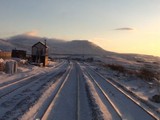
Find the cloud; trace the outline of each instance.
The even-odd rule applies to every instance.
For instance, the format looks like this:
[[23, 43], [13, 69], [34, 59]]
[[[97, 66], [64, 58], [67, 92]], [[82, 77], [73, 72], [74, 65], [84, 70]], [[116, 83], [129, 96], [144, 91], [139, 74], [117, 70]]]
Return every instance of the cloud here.
[[121, 28], [117, 28], [113, 30], [119, 30], [124, 31], [122, 30], [126, 31], [135, 30], [133, 28], [127, 27], [123, 27]]
[[11, 31], [1, 31], [0, 34], [0, 38], [8, 38], [9, 36], [13, 36], [14, 35], [18, 33], [14, 31], [15, 32]]
[[24, 33], [24, 35], [33, 36], [37, 36], [38, 35], [38, 31], [34, 30], [32, 31], [31, 31]]

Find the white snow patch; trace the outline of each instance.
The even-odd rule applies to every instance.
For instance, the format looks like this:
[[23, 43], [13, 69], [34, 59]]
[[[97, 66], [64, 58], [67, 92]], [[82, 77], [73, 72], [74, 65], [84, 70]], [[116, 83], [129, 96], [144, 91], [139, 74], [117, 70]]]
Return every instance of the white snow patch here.
[[97, 92], [96, 91], [95, 86], [93, 84], [85, 74], [85, 76], [86, 80], [89, 87], [91, 93], [95, 99], [96, 100], [96, 104], [98, 104], [100, 110], [103, 114], [102, 113], [104, 120], [112, 120], [112, 119], [111, 115], [102, 101], [99, 96]]

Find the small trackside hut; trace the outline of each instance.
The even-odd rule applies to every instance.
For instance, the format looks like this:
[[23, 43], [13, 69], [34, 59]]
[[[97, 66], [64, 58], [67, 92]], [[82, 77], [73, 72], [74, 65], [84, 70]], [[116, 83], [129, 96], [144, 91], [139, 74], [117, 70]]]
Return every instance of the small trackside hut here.
[[16, 50], [12, 50], [12, 54], [10, 55], [14, 58], [17, 58], [26, 59], [26, 51], [22, 50], [18, 50], [14, 49]]
[[45, 39], [45, 43], [41, 42], [39, 42], [33, 45], [32, 48], [32, 62], [38, 65], [40, 65], [42, 62], [43, 66], [47, 66], [48, 64], [48, 49], [49, 49], [47, 45], [46, 46], [46, 41]]

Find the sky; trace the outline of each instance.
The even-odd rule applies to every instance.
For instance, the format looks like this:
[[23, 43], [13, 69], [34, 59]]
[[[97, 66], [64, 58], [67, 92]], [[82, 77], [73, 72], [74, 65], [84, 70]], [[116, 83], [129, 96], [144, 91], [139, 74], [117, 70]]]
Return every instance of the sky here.
[[79, 39], [88, 40], [97, 44], [102, 47], [106, 50], [111, 51], [122, 53], [133, 53], [146, 54], [151, 55], [160, 56], [160, 0], [0, 0], [0, 38], [7, 38], [14, 35], [23, 34], [52, 38], [56, 38], [68, 40], [74, 40]]

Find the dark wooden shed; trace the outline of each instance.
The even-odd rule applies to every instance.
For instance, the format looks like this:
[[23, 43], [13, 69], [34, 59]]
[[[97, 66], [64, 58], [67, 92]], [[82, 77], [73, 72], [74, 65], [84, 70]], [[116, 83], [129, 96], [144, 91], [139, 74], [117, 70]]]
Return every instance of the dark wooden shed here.
[[39, 42], [35, 44], [32, 46], [32, 62], [36, 63], [37, 64], [43, 63], [43, 67], [44, 66], [48, 65], [48, 49], [49, 49], [47, 45], [46, 46], [46, 41], [45, 43], [41, 42]]
[[12, 50], [12, 55], [11, 56], [15, 58], [20, 58], [25, 59], [26, 57], [26, 51], [22, 50], [18, 50], [14, 49], [16, 50]]

